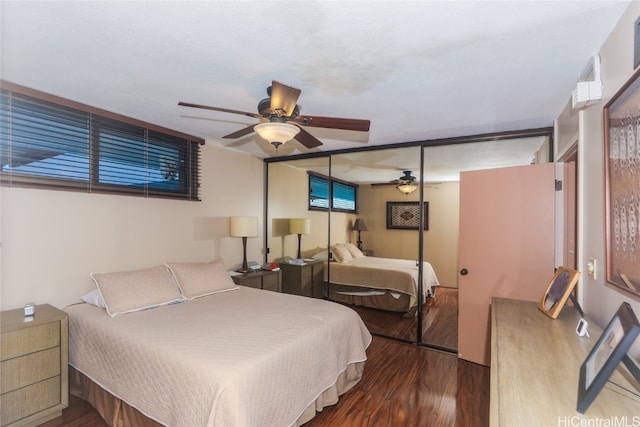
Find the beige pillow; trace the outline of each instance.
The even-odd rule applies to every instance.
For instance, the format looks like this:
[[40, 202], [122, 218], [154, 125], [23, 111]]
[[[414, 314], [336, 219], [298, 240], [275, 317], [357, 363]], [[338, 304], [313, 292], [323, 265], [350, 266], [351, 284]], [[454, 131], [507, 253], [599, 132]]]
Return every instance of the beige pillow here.
[[354, 259], [364, 257], [364, 255], [360, 249], [355, 245], [351, 243], [345, 243], [345, 247], [347, 248], [351, 255]]
[[229, 274], [224, 267], [221, 260], [219, 259], [208, 263], [168, 263], [166, 264], [173, 274], [181, 290], [183, 296], [188, 299], [192, 299], [216, 293], [238, 289], [238, 286], [234, 283]]
[[166, 266], [161, 265], [152, 268], [130, 271], [107, 273], [94, 273], [90, 274], [96, 285], [105, 304], [108, 314], [113, 317], [122, 314], [151, 308], [176, 302], [184, 301], [171, 273]]
[[338, 262], [343, 262], [348, 261], [353, 259], [353, 258], [347, 247], [342, 244], [336, 244], [331, 247], [331, 249], [333, 254], [333, 258]]

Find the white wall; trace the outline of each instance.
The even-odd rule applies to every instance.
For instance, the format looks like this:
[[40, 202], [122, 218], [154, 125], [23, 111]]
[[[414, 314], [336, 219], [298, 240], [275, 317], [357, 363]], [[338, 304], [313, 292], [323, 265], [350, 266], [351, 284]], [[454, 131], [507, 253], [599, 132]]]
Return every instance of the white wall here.
[[[629, 302], [638, 316], [640, 316], [640, 299], [606, 284], [604, 272], [605, 260], [604, 163], [604, 145], [602, 108], [634, 73], [633, 60], [634, 21], [640, 16], [640, 2], [632, 2], [622, 18], [599, 52], [601, 57], [601, 76], [604, 86], [604, 95], [602, 100], [579, 112], [578, 155], [578, 182], [578, 209], [580, 213], [578, 229], [578, 240], [579, 250], [578, 269], [586, 272], [586, 262], [591, 257], [596, 258], [599, 269], [596, 280], [587, 277], [586, 273], [582, 277], [580, 289], [583, 294], [583, 303], [586, 313], [601, 327], [605, 326], [623, 301]], [[635, 357], [640, 359], [640, 342], [636, 342], [632, 352]]]
[[[431, 263], [441, 285], [449, 287], [457, 287], [458, 279], [459, 196], [459, 181], [424, 186], [424, 200], [429, 202], [429, 230], [424, 232], [424, 243], [423, 248], [424, 260]], [[364, 218], [369, 231], [362, 232], [363, 247], [372, 251], [374, 256], [391, 258], [418, 259], [419, 235], [416, 231], [391, 229], [386, 229], [386, 202], [391, 201], [419, 201], [419, 191], [403, 196], [394, 186], [374, 187], [363, 185], [359, 189], [360, 205], [360, 218]], [[352, 242], [357, 241], [357, 235], [353, 234]]]
[[[229, 237], [229, 217], [238, 215], [259, 217], [259, 236], [263, 228], [263, 162], [248, 155], [206, 144], [202, 148], [202, 171], [201, 202], [192, 202], [150, 198], [0, 187], [1, 208], [0, 305], [2, 310], [21, 307], [27, 302], [48, 303], [59, 308], [78, 301], [83, 293], [94, 287], [88, 273], [118, 271], [150, 267], [168, 261], [207, 261], [221, 257], [229, 270], [242, 262], [242, 239]], [[248, 259], [261, 259], [262, 237], [248, 239]]]

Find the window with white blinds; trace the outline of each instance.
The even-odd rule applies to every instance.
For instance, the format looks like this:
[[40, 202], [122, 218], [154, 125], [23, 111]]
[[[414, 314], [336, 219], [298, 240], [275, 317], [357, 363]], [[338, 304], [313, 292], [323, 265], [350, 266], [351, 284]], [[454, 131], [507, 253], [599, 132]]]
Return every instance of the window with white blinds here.
[[11, 186], [44, 187], [60, 189], [128, 194], [150, 197], [167, 197], [199, 201], [200, 170], [199, 147], [201, 141], [159, 131], [153, 125], [147, 126], [135, 121], [121, 120], [8, 90], [2, 88], [0, 104], [0, 177], [2, 185]]
[[327, 210], [331, 207], [331, 210], [354, 213], [357, 213], [357, 185], [310, 173], [309, 176], [309, 209], [316, 210]]

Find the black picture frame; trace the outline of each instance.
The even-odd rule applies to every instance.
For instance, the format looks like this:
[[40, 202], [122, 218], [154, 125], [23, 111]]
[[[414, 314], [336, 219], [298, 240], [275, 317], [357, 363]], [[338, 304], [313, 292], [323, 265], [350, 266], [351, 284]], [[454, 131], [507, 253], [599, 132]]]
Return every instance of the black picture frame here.
[[[420, 202], [387, 202], [386, 207], [386, 229], [393, 229], [419, 230], [419, 221], [420, 215], [419, 210], [420, 206]], [[429, 202], [425, 201], [423, 206], [424, 218], [423, 230], [429, 230]]]
[[629, 303], [623, 302], [609, 323], [581, 366], [580, 371], [577, 406], [577, 411], [584, 414], [620, 362], [625, 358], [629, 349], [640, 332], [640, 325]]

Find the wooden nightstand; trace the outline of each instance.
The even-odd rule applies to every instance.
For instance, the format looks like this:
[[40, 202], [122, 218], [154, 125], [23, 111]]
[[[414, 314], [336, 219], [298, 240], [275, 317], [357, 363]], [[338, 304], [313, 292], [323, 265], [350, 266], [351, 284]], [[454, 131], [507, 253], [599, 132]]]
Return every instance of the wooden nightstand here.
[[283, 276], [282, 283], [282, 292], [299, 295], [317, 298], [321, 298], [324, 296], [323, 279], [324, 261], [318, 260], [305, 261], [305, 265], [288, 264], [284, 263], [280, 264]]
[[233, 281], [238, 285], [246, 286], [254, 288], [268, 290], [277, 292], [281, 292], [282, 287], [281, 284], [281, 271], [257, 270], [259, 271], [250, 272], [239, 275], [232, 276]]
[[25, 317], [23, 308], [0, 312], [1, 339], [0, 346], [0, 409], [0, 426], [35, 426], [61, 415], [63, 409], [68, 406], [68, 317], [66, 313], [47, 304], [36, 306], [35, 314], [30, 321]]

